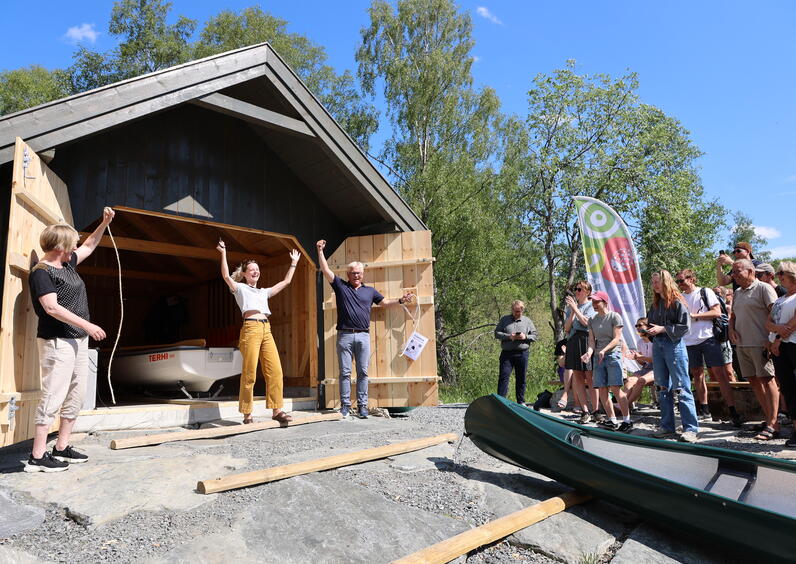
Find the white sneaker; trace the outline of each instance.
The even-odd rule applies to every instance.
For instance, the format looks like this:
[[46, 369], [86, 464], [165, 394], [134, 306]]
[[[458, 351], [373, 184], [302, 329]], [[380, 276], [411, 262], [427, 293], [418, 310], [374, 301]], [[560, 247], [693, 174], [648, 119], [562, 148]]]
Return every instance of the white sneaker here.
[[696, 432], [691, 431], [687, 431], [682, 433], [679, 438], [679, 442], [690, 443], [694, 443], [698, 442], [698, 436]]

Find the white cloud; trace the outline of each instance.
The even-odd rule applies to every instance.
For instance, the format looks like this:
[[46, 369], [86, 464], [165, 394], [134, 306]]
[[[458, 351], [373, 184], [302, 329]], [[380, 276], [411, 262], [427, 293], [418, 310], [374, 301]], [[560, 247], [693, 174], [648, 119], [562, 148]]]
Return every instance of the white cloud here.
[[796, 257], [796, 245], [792, 245], [790, 246], [783, 246], [770, 249], [770, 252], [773, 259], [782, 259], [787, 258]]
[[499, 25], [503, 25], [502, 22], [496, 15], [492, 14], [488, 8], [483, 6], [478, 6], [475, 12], [480, 16], [494, 23]]
[[63, 37], [70, 42], [75, 43], [86, 41], [93, 44], [99, 35], [99, 32], [95, 30], [95, 24], [83, 23], [79, 25], [70, 27]]
[[481, 61], [482, 59], [482, 58], [476, 55], [472, 55], [473, 63], [477, 63]]
[[754, 226], [755, 233], [759, 236], [764, 238], [768, 240], [773, 239], [779, 238], [781, 236], [781, 232], [777, 229], [772, 227], [760, 226]]

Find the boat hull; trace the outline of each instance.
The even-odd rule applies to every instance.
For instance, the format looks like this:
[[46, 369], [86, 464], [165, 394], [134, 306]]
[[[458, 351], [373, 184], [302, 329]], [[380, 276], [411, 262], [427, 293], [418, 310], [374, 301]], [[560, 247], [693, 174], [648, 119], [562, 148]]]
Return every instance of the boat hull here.
[[628, 508], [671, 530], [738, 549], [758, 560], [793, 561], [796, 551], [796, 504], [791, 496], [796, 496], [796, 463], [752, 454], [623, 434], [583, 426], [539, 413], [498, 396], [481, 397], [470, 405], [465, 416], [465, 433], [483, 451], [504, 461], [545, 475], [571, 487]]
[[112, 362], [112, 380], [129, 386], [178, 389], [182, 384], [188, 392], [207, 392], [215, 381], [241, 374], [242, 358], [238, 349], [230, 347], [175, 346], [168, 348], [154, 348], [120, 353]]

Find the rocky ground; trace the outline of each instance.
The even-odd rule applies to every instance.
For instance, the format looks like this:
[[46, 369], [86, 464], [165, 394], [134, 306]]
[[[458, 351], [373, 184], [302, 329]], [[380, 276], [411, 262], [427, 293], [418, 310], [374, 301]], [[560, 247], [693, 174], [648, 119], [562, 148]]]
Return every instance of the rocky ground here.
[[[464, 405], [448, 405], [435, 408], [420, 408], [403, 417], [354, 419], [255, 432], [221, 439], [207, 439], [118, 451], [108, 449], [109, 440], [133, 433], [100, 433], [84, 437], [77, 445], [93, 459], [60, 474], [27, 474], [20, 471], [26, 450], [0, 449], [0, 562], [184, 562], [387, 562], [490, 520], [565, 491], [565, 487], [542, 476], [503, 463], [483, 453], [466, 439], [387, 459], [212, 495], [201, 495], [194, 490], [198, 480], [322, 457], [414, 438], [463, 430]], [[594, 500], [554, 516], [460, 560], [475, 563], [555, 562], [729, 562], [734, 556], [710, 546], [678, 538], [626, 510]], [[766, 443], [755, 442], [750, 428], [739, 431], [726, 424], [706, 422], [701, 443], [792, 458], [796, 452], [783, 448], [784, 438]], [[648, 434], [657, 420], [655, 412], [640, 413], [635, 433]], [[792, 427], [784, 426], [783, 437], [788, 436]]]

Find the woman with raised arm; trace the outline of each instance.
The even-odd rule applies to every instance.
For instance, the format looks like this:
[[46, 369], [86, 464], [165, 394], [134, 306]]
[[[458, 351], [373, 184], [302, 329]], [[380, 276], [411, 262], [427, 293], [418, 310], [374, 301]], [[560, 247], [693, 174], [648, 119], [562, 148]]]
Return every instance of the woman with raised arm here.
[[233, 294], [242, 314], [243, 322], [240, 333], [239, 346], [242, 357], [242, 370], [239, 395], [239, 410], [243, 415], [243, 424], [253, 423], [253, 391], [257, 373], [258, 359], [262, 364], [266, 387], [266, 407], [272, 409], [272, 419], [284, 423], [292, 421], [292, 417], [283, 411], [283, 374], [280, 360], [268, 318], [271, 314], [268, 304], [268, 300], [278, 294], [292, 281], [300, 256], [299, 252], [294, 248], [289, 254], [291, 263], [283, 280], [269, 288], [258, 288], [260, 273], [259, 264], [253, 259], [243, 261], [230, 276], [226, 255], [225, 244], [221, 239], [216, 247], [221, 255], [221, 276]]
[[647, 333], [653, 339], [653, 371], [661, 411], [660, 428], [652, 435], [658, 438], [669, 438], [675, 436], [674, 397], [679, 396], [679, 408], [683, 429], [679, 441], [693, 443], [697, 441], [698, 423], [694, 399], [691, 388], [686, 347], [681, 338], [690, 331], [690, 315], [685, 299], [676, 286], [671, 274], [664, 269], [652, 274], [653, 303], [648, 312], [648, 322]]
[[[38, 317], [37, 341], [41, 374], [41, 396], [36, 412], [34, 437], [32, 451], [24, 470], [28, 472], [55, 472], [67, 470], [70, 464], [87, 462], [88, 457], [69, 446], [70, 435], [82, 406], [87, 387], [89, 369], [88, 354], [88, 337], [100, 341], [106, 337], [104, 330], [90, 321], [87, 295], [84, 283], [75, 268], [92, 254], [100, 242], [102, 234], [116, 213], [107, 206], [103, 213], [103, 220], [89, 237], [78, 247], [79, 234], [68, 224], [49, 225], [40, 235], [40, 246], [44, 253], [42, 258], [33, 268], [29, 276], [29, 283], [34, 310]], [[51, 453], [46, 451], [48, 433], [56, 415], [60, 415], [59, 435]]]

